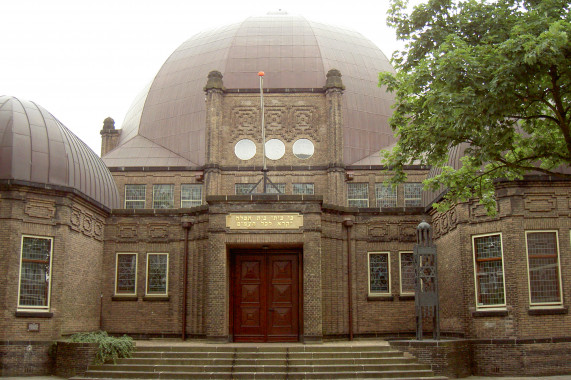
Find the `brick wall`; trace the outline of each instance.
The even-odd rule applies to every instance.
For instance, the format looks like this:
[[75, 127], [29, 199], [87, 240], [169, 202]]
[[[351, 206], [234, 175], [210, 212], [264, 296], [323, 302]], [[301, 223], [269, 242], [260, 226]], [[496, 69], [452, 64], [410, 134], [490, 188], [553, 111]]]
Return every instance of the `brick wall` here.
[[98, 349], [98, 343], [74, 343], [61, 341], [57, 341], [56, 348], [55, 368], [54, 372], [56, 376], [67, 378], [78, 376], [83, 376], [89, 365], [92, 364], [96, 356]]

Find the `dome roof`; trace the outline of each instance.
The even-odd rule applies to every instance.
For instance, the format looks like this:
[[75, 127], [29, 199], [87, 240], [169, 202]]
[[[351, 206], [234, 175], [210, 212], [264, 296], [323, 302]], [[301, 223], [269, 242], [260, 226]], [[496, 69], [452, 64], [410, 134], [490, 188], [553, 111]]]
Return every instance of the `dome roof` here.
[[[343, 106], [344, 128], [344, 159], [346, 164], [351, 164], [370, 155], [391, 144], [395, 140], [387, 121], [390, 115], [393, 96], [377, 86], [379, 72], [393, 70], [385, 55], [371, 42], [357, 32], [309, 21], [302, 17], [279, 13], [258, 17], [251, 17], [240, 23], [201, 33], [184, 42], [165, 62], [152, 83], [139, 95], [126, 115], [118, 147], [103, 157], [109, 166], [121, 166], [121, 158], [127, 163], [125, 152], [117, 153], [130, 139], [141, 136], [177, 155], [182, 160], [187, 160], [191, 166], [205, 164], [205, 106], [203, 89], [209, 72], [216, 69], [223, 74], [224, 86], [229, 89], [238, 88], [259, 88], [257, 72], [265, 71], [264, 88], [322, 88], [325, 84], [327, 71], [334, 68], [341, 71], [345, 88]], [[133, 154], [141, 150], [132, 149]]]
[[93, 200], [110, 209], [119, 207], [119, 194], [111, 174], [100, 158], [84, 143], [44, 108], [34, 103], [7, 96], [0, 96], [0, 180], [14, 180], [34, 184], [60, 186], [73, 189]]

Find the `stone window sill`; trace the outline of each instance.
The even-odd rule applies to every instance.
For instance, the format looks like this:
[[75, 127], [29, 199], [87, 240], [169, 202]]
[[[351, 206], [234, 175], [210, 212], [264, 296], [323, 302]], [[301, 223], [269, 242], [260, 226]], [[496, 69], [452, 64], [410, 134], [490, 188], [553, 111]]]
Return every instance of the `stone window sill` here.
[[550, 307], [545, 306], [543, 307], [537, 306], [535, 307], [530, 307], [528, 310], [528, 315], [557, 315], [568, 314], [568, 306], [564, 306]]
[[16, 311], [15, 313], [15, 317], [22, 318], [50, 318], [54, 317], [52, 312], [42, 311], [37, 311], [39, 312], [33, 311]]
[[413, 294], [402, 294], [398, 296], [398, 299], [401, 301], [406, 301], [415, 300], [415, 295]]
[[392, 301], [394, 300], [394, 296], [390, 294], [371, 294], [373, 295], [368, 295], [367, 300], [368, 301]]
[[142, 299], [145, 301], [155, 302], [164, 301], [169, 301], [170, 297], [167, 295], [147, 295]]
[[138, 296], [136, 295], [115, 295], [112, 297], [112, 301], [136, 301], [138, 300]]
[[472, 317], [476, 318], [481, 317], [503, 317], [508, 316], [508, 310], [506, 309], [482, 309], [478, 310], [472, 311]]

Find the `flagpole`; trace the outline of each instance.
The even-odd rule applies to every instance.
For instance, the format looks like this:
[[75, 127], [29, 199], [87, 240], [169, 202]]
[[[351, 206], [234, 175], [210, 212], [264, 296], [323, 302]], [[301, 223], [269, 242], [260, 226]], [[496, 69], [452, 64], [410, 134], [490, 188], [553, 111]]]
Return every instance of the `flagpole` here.
[[263, 163], [263, 170], [262, 168], [263, 176], [263, 193], [266, 193], [267, 177], [266, 154], [266, 149], [265, 144], [266, 140], [265, 135], [265, 128], [264, 109], [263, 86], [263, 78], [265, 74], [262, 70], [258, 73], [260, 80], [260, 89], [261, 111], [262, 138]]

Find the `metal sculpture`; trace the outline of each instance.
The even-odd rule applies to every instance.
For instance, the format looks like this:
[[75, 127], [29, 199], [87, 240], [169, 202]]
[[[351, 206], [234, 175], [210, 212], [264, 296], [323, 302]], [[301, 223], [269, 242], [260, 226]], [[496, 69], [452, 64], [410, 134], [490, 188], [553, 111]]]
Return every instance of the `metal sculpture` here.
[[423, 221], [417, 227], [417, 243], [414, 247], [413, 256], [414, 260], [415, 278], [415, 303], [416, 325], [416, 336], [417, 340], [422, 340], [423, 334], [423, 318], [429, 317], [433, 317], [433, 339], [438, 340], [440, 336], [439, 315], [438, 283], [437, 278], [437, 251], [432, 239], [432, 228], [427, 222]]

